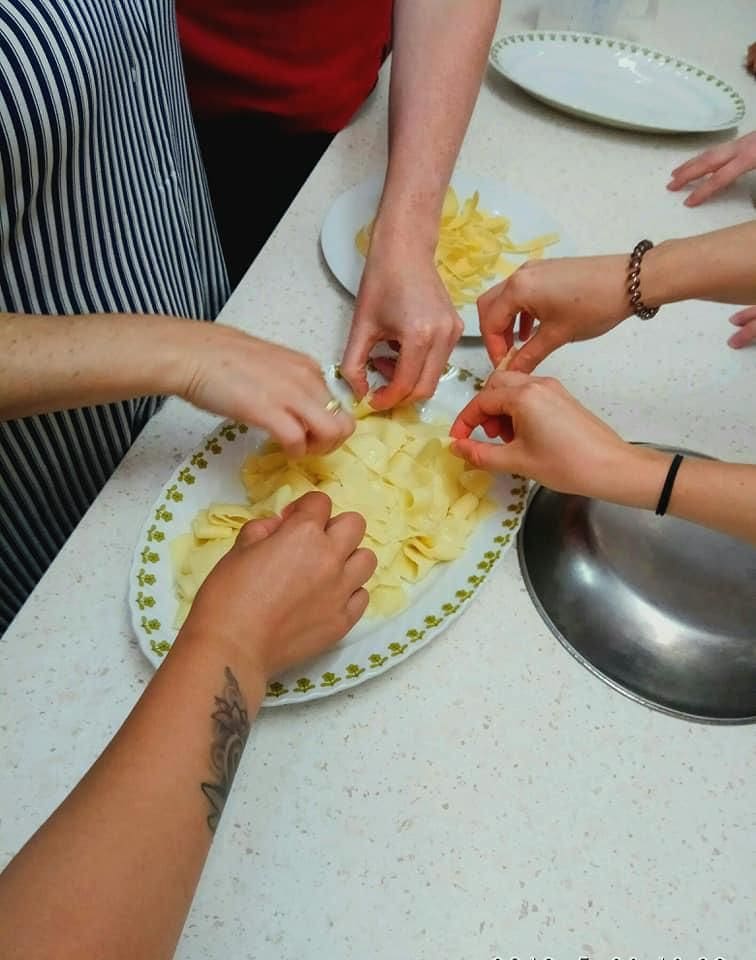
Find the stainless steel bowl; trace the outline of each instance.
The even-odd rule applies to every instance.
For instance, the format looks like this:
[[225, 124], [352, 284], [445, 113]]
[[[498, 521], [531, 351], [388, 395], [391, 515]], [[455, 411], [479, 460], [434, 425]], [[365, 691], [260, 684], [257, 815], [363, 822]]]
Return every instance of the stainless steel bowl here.
[[[532, 492], [517, 544], [522, 574], [537, 609], [556, 637], [590, 671], [625, 695], [652, 708], [692, 720], [724, 724], [756, 722], [756, 548], [682, 520], [575, 496], [561, 495], [537, 485]], [[680, 449], [693, 457], [704, 455]]]

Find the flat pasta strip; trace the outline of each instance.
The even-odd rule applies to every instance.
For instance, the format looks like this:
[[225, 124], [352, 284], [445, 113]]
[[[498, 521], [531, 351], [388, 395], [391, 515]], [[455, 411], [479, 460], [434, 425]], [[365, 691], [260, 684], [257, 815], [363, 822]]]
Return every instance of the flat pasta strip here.
[[[290, 461], [273, 444], [246, 458], [240, 473], [250, 501], [246, 504], [213, 503], [196, 514], [191, 531], [172, 541], [171, 554], [179, 606], [177, 624], [183, 621], [203, 580], [232, 546], [241, 527], [251, 519], [279, 514], [288, 504], [310, 490], [321, 490], [331, 498], [335, 513], [354, 510], [365, 516], [367, 527], [363, 545], [375, 551], [378, 567], [366, 586], [370, 593], [369, 616], [391, 617], [407, 605], [407, 587], [425, 579], [438, 564], [456, 559], [464, 550], [470, 534], [494, 506], [486, 497], [492, 480], [487, 472], [472, 468], [451, 453], [447, 423], [422, 422], [415, 407], [398, 408], [388, 413], [375, 413], [366, 399], [354, 408], [360, 415], [354, 434], [339, 449], [330, 454]], [[461, 220], [478, 210], [475, 197], [460, 208], [454, 197], [454, 217]]]

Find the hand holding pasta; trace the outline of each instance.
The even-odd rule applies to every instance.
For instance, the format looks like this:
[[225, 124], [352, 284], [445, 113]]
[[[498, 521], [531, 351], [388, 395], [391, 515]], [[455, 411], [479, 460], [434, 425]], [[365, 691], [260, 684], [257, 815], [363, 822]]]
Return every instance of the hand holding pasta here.
[[219, 324], [196, 323], [189, 326], [178, 320], [179, 327], [188, 326], [187, 332], [180, 330], [178, 334], [181, 349], [175, 367], [179, 385], [175, 392], [197, 406], [233, 420], [261, 427], [271, 434], [293, 458], [307, 453], [320, 453], [333, 449], [350, 434], [354, 426], [352, 418], [343, 410], [334, 415], [325, 408], [330, 396], [320, 365], [307, 355], [248, 335], [237, 329]]
[[[574, 341], [591, 339], [608, 331], [632, 313], [626, 291], [627, 256], [606, 256], [601, 257], [561, 258], [526, 263], [506, 280], [487, 291], [478, 301], [481, 334], [493, 365], [497, 367], [513, 346], [516, 320], [520, 317], [519, 336], [525, 343], [512, 358], [507, 369], [528, 373], [557, 348]], [[530, 337], [533, 319], [540, 321], [536, 332]]]
[[[517, 473], [538, 481], [556, 491], [610, 499], [607, 494], [632, 475], [638, 460], [659, 455], [655, 452], [627, 444], [615, 431], [584, 407], [556, 380], [497, 370], [491, 376], [483, 390], [462, 410], [452, 427], [453, 451], [476, 467], [497, 472]], [[496, 418], [511, 422], [511, 442], [481, 442], [470, 436], [477, 427]]]
[[422, 422], [413, 408], [397, 408], [389, 414], [375, 414], [364, 400], [356, 409], [357, 423], [355, 432], [342, 448], [330, 454], [290, 460], [274, 444], [246, 459], [241, 473], [250, 502], [236, 505], [212, 504], [196, 516], [191, 532], [176, 539], [171, 546], [179, 603], [178, 625], [185, 618], [210, 570], [228, 553], [249, 520], [277, 517], [291, 502], [308, 493], [326, 494], [337, 511], [354, 511], [366, 517], [366, 532], [361, 544], [377, 556], [377, 568], [366, 584], [370, 597], [369, 615], [389, 617], [407, 604], [407, 587], [425, 578], [436, 564], [454, 559], [463, 552], [470, 533], [493, 508], [486, 495], [492, 478], [483, 471], [469, 468], [449, 451], [448, 424]]
[[364, 225], [355, 238], [356, 247], [367, 259], [357, 298], [353, 322], [341, 369], [356, 395], [362, 397], [367, 390], [365, 367], [372, 347], [385, 341], [400, 349], [397, 363], [380, 363], [381, 372], [391, 381], [374, 396], [374, 408], [380, 410], [430, 397], [464, 328], [457, 309], [474, 301], [484, 287], [497, 277], [506, 276], [516, 269], [519, 256], [541, 257], [546, 246], [559, 240], [553, 233], [518, 244], [509, 237], [509, 220], [480, 210], [478, 192], [461, 203], [452, 187], [447, 188], [436, 240], [427, 243], [400, 231], [382, 230], [380, 220]]

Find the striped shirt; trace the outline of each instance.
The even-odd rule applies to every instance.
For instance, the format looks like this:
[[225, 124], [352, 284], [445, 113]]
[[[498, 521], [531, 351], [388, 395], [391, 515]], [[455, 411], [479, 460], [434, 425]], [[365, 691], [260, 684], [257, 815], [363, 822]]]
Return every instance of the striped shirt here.
[[[213, 319], [227, 295], [227, 283], [185, 89], [173, 0], [0, 0], [0, 312], [63, 314], [99, 312], [139, 312]], [[157, 397], [0, 423], [0, 633], [7, 625], [158, 405]]]

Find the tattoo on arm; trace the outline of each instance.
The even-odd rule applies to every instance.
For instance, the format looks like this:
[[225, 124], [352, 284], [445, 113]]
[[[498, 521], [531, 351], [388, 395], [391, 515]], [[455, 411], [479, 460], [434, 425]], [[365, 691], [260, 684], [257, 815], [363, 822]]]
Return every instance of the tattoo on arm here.
[[211, 716], [214, 728], [210, 756], [213, 782], [202, 782], [201, 788], [212, 808], [206, 819], [211, 832], [215, 832], [232, 785], [250, 729], [247, 707], [237, 681], [228, 665], [225, 669], [225, 684], [223, 695], [215, 697], [215, 709]]

